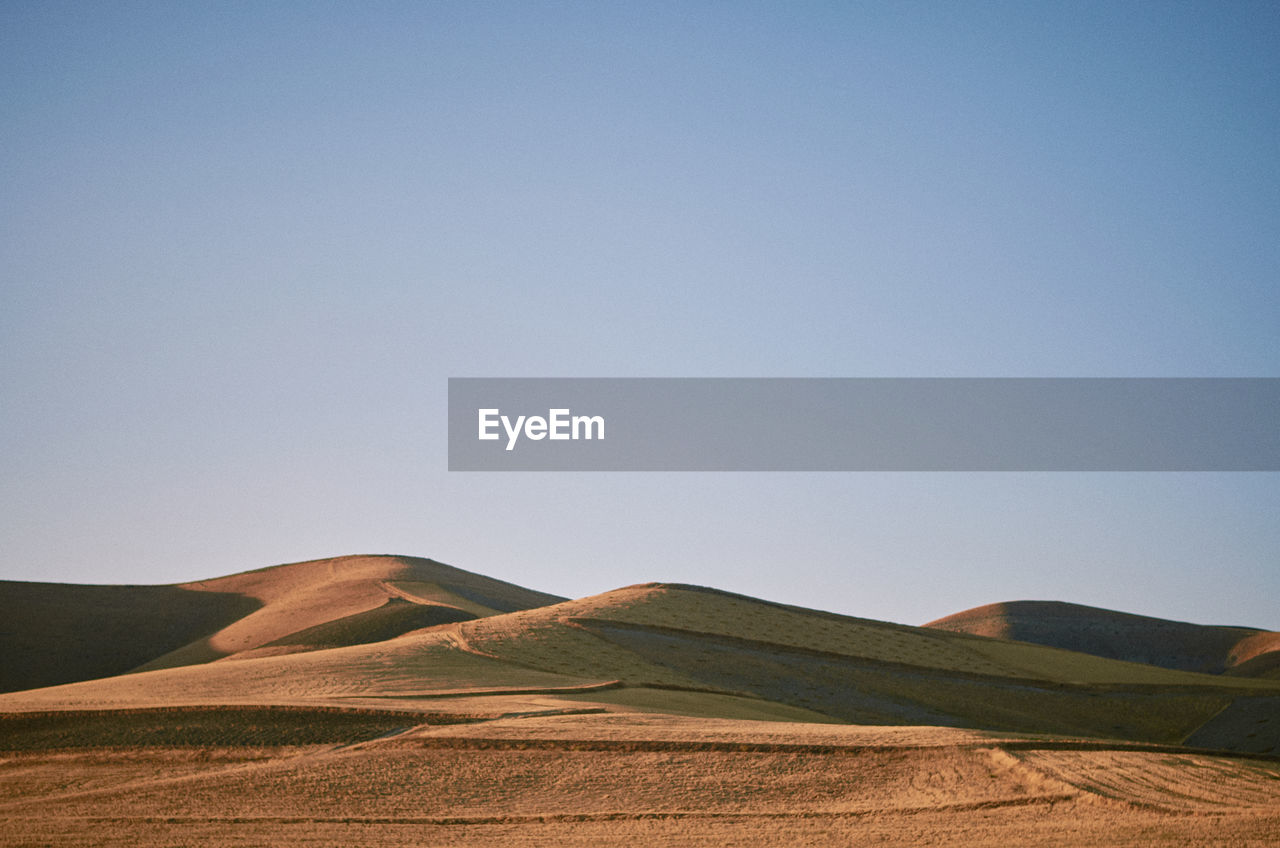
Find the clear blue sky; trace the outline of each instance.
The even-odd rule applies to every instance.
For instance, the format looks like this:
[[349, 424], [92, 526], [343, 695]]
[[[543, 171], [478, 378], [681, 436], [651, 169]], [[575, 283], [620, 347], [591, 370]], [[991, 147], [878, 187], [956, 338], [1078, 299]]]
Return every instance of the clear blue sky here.
[[691, 582], [863, 616], [916, 623], [981, 603], [1020, 598], [1062, 599], [1187, 620], [1280, 628], [1280, 474], [448, 474], [445, 459], [445, 385], [449, 376], [1280, 376], [1280, 8], [1273, 3], [72, 3], [8, 3], [0, 16], [0, 578], [101, 583], [175, 582], [315, 557], [370, 551], [422, 555], [547, 591], [579, 596], [649, 579]]

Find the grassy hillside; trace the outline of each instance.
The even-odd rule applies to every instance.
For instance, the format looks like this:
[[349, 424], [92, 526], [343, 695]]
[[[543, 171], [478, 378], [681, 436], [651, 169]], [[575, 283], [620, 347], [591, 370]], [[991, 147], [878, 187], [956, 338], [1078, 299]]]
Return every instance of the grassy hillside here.
[[1016, 601], [982, 606], [939, 619], [925, 626], [936, 629], [1046, 645], [1113, 659], [1144, 663], [1174, 669], [1215, 674], [1226, 672], [1249, 674], [1252, 669], [1272, 669], [1271, 663], [1247, 666], [1250, 661], [1280, 649], [1280, 633], [1241, 627], [1197, 625], [1067, 603], [1044, 601]]
[[394, 556], [352, 556], [269, 567], [209, 580], [169, 586], [85, 586], [0, 581], [0, 691], [15, 691], [122, 674], [266, 654], [290, 653], [382, 641], [419, 628], [553, 603], [564, 599], [478, 575], [426, 559]]
[[[383, 641], [361, 643], [356, 640], [397, 629], [415, 608], [404, 599], [295, 630], [260, 647], [274, 655], [238, 653], [233, 661], [157, 669], [130, 675], [0, 696], [0, 711], [279, 704], [403, 709], [478, 716], [575, 711], [647, 711], [690, 715], [889, 725], [932, 725], [1178, 744], [1188, 740], [1208, 747], [1261, 752], [1280, 751], [1280, 730], [1266, 719], [1280, 712], [1280, 681], [1208, 675], [1115, 660], [1055, 648], [823, 613], [692, 586], [648, 584], [546, 606], [429, 626]], [[439, 572], [431, 590], [418, 572], [415, 597], [444, 606]], [[492, 608], [504, 598], [473, 595], [469, 602]], [[291, 607], [260, 592], [264, 609]], [[307, 597], [326, 594], [328, 583], [318, 592], [306, 584]], [[292, 610], [314, 610], [320, 605], [293, 604]], [[291, 640], [316, 649], [298, 653]], [[289, 629], [259, 626], [257, 634]]]

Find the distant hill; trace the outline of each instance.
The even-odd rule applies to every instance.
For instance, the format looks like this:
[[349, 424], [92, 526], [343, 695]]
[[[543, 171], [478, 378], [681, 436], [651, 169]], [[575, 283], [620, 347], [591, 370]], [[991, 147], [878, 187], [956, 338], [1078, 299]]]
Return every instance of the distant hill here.
[[1014, 601], [978, 607], [930, 622], [926, 627], [953, 632], [1033, 643], [1086, 653], [1101, 657], [1202, 673], [1275, 677], [1280, 670], [1280, 633], [1244, 627], [1198, 625], [1055, 601]]
[[564, 599], [454, 568], [428, 559], [398, 556], [349, 556], [268, 567], [208, 580], [167, 586], [102, 586], [0, 581], [0, 691], [15, 691], [146, 670], [205, 663], [221, 659], [297, 652], [386, 640], [415, 629], [554, 603]]

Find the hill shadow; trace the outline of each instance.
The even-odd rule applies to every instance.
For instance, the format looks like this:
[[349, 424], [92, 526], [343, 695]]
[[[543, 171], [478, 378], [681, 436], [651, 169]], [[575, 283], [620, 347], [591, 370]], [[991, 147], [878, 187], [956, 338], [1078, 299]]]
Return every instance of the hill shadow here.
[[[240, 594], [195, 591], [174, 586], [106, 586], [19, 582], [5, 582], [0, 589], [0, 692], [18, 691], [127, 673], [160, 656], [206, 637], [263, 606], [260, 601]], [[209, 660], [222, 655], [209, 648]]]

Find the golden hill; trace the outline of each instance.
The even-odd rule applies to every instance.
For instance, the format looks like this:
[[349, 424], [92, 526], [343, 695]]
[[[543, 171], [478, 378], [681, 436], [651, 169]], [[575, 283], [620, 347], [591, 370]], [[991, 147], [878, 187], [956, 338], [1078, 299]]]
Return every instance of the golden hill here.
[[13, 691], [128, 673], [264, 654], [278, 654], [382, 641], [414, 629], [553, 603], [562, 599], [424, 559], [398, 556], [349, 556], [263, 568], [224, 577], [168, 586], [92, 586], [0, 581], [0, 691]]
[[[566, 601], [422, 560], [397, 557], [346, 557], [280, 566], [174, 587], [61, 587], [3, 584], [7, 662], [22, 645], [36, 647], [25, 668], [53, 659], [82, 674], [105, 668], [109, 658], [133, 672], [0, 694], [0, 843], [18, 845], [182, 844], [459, 845], [737, 844], [1052, 845], [1271, 845], [1280, 831], [1280, 682], [1264, 677], [1195, 673], [1017, 641], [840, 616], [694, 586], [648, 583]], [[103, 649], [77, 667], [73, 650], [98, 647]], [[1236, 670], [1277, 655], [1263, 650]]]
[[438, 564], [422, 565], [415, 579], [368, 579], [391, 558], [334, 559], [332, 580], [303, 580], [303, 573], [330, 570], [314, 563], [250, 572], [206, 584], [256, 598], [262, 606], [199, 643], [235, 659], [201, 665], [178, 665], [173, 652], [139, 673], [0, 696], [0, 711], [192, 709], [213, 704], [413, 711], [455, 717], [566, 712], [650, 712], [709, 717], [882, 725], [926, 725], [1113, 739], [1271, 753], [1280, 749], [1280, 682], [1272, 680], [1209, 675], [1111, 659], [1050, 647], [823, 613], [692, 586], [647, 583], [585, 598], [457, 621], [440, 621], [379, 642], [362, 637], [398, 629], [405, 608], [368, 588], [385, 584], [415, 597], [404, 602], [462, 609], [462, 600], [490, 611], [533, 597], [513, 587], [486, 596], [484, 579], [440, 572]]
[[1015, 601], [977, 607], [930, 622], [926, 627], [949, 631], [1046, 645], [1103, 657], [1189, 671], [1274, 677], [1280, 666], [1280, 633], [1240, 627], [1198, 625], [1068, 603], [1044, 601]]

